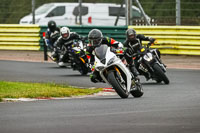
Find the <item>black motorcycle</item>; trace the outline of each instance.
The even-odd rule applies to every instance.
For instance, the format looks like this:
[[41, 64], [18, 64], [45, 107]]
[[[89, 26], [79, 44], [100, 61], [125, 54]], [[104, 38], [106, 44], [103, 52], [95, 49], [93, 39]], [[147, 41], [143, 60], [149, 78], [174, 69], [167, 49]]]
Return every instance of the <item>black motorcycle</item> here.
[[59, 58], [64, 58], [64, 65], [65, 63], [66, 67], [71, 68], [74, 70], [78, 70], [81, 74], [81, 75], [85, 75], [89, 72], [91, 72], [91, 70], [88, 63], [88, 59], [86, 53], [85, 55], [84, 46], [84, 42], [80, 40], [79, 41], [75, 40], [72, 45], [64, 44], [61, 49], [60, 56]]
[[157, 83], [161, 83], [162, 81], [166, 84], [169, 84], [170, 82], [168, 78], [165, 73], [166, 71], [166, 65], [163, 63], [162, 62], [160, 58], [160, 54], [158, 50], [156, 49], [152, 49], [150, 48], [151, 44], [149, 43], [148, 42], [147, 46], [142, 49], [140, 54], [138, 54], [139, 56], [137, 61], [136, 59], [136, 67], [137, 69], [140, 74], [145, 76], [148, 81], [150, 78], [157, 81]]

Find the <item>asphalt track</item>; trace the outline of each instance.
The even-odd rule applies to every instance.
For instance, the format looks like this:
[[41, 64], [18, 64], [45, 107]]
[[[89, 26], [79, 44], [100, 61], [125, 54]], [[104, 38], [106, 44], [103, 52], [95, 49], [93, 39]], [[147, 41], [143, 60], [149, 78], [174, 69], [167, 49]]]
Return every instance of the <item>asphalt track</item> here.
[[[28, 102], [16, 102], [0, 103], [0, 133], [28, 133], [46, 133], [97, 133], [108, 132], [123, 133], [142, 133], [146, 132], [151, 133], [200, 133], [200, 88], [199, 84], [200, 80], [200, 70], [178, 69], [168, 69], [167, 74], [171, 82], [169, 85], [160, 84], [156, 84], [152, 81], [145, 81], [143, 77], [141, 77], [145, 94], [142, 98], [132, 98], [131, 96], [127, 99], [121, 99], [118, 95], [101, 96], [97, 96], [82, 98], [76, 98], [61, 100], [51, 100]], [[80, 74], [70, 69], [61, 69], [57, 68], [56, 64], [50, 63], [18, 62], [16, 61], [0, 61], [0, 80], [15, 81], [42, 82], [46, 82], [67, 83], [74, 86], [95, 87], [110, 87], [105, 84], [95, 84], [91, 83], [88, 76], [80, 76]]]

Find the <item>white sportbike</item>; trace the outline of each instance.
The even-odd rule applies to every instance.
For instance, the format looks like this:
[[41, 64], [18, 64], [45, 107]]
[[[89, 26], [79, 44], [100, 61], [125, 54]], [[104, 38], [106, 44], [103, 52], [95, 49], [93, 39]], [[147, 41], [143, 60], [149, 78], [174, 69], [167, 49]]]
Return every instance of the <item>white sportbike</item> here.
[[143, 90], [140, 82], [138, 81], [136, 82], [133, 77], [133, 76], [129, 70], [124, 64], [121, 60], [121, 59], [116, 56], [110, 49], [111, 48], [106, 45], [102, 45], [100, 46], [95, 48], [94, 52], [95, 58], [95, 70], [97, 70], [103, 80], [104, 81], [112, 86], [120, 97], [123, 98], [128, 98], [128, 97], [130, 93], [135, 97], [141, 97], [143, 94]]

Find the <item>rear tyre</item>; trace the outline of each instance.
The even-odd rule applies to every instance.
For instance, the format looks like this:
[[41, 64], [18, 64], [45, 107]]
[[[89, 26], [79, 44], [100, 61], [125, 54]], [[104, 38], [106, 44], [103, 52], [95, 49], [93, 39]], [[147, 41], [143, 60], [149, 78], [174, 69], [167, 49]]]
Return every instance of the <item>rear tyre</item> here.
[[163, 81], [159, 79], [156, 79], [157, 84], [158, 83], [161, 83]]
[[125, 88], [120, 82], [118, 78], [117, 80], [117, 76], [116, 78], [114, 71], [112, 71], [108, 73], [108, 80], [109, 82], [113, 87], [117, 93], [121, 98], [128, 98], [129, 94], [130, 93], [126, 90], [126, 86]]
[[168, 78], [158, 64], [157, 63], [153, 65], [153, 70], [154, 68], [155, 73], [158, 77], [159, 78], [158, 81], [162, 80], [162, 82], [163, 80], [165, 84], [169, 84], [169, 82], [170, 82]]

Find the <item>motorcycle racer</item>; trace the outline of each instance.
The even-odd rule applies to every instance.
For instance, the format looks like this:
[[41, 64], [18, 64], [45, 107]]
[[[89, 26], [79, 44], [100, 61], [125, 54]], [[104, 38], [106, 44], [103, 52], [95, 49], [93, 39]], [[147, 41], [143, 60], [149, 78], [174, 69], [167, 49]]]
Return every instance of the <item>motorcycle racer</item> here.
[[48, 22], [48, 26], [47, 30], [45, 34], [45, 41], [47, 46], [51, 52], [53, 51], [54, 47], [53, 45], [55, 41], [59, 38], [60, 34], [60, 29], [56, 26], [56, 22], [52, 20]]
[[[56, 46], [55, 52], [53, 56], [55, 57], [58, 56], [59, 52], [59, 50], [61, 50], [63, 45], [69, 46], [73, 44], [73, 41], [77, 39], [78, 40], [84, 39], [83, 38], [83, 37], [74, 32], [70, 32], [69, 28], [67, 27], [63, 27], [60, 29], [61, 35], [58, 39], [54, 44], [55, 48]], [[64, 55], [60, 57], [58, 63], [59, 66], [64, 66], [64, 60], [68, 60], [68, 59], [67, 55]]]
[[[91, 56], [91, 60], [90, 62], [94, 63], [94, 53], [93, 53], [95, 48], [100, 46], [101, 45], [109, 45], [107, 46], [116, 48], [120, 47], [123, 47], [123, 45], [119, 42], [113, 39], [108, 37], [104, 37], [101, 31], [97, 29], [94, 29], [90, 31], [88, 35], [89, 44], [87, 46], [87, 51], [86, 49], [87, 54]], [[94, 65], [93, 67], [93, 71], [92, 69], [93, 73], [90, 76], [92, 82], [94, 82], [94, 83], [102, 81], [101, 77], [100, 76], [98, 71], [94, 70]]]
[[[150, 43], [154, 43], [155, 39], [150, 37], [146, 37], [142, 34], [136, 34], [136, 32], [133, 28], [129, 28], [128, 30], [127, 28], [126, 35], [126, 39], [124, 43], [124, 47], [126, 47], [127, 48], [125, 52], [125, 57], [131, 71], [134, 75], [136, 78], [139, 74], [139, 73], [136, 68], [137, 68], [137, 61], [139, 58], [139, 54], [143, 53], [142, 52], [143, 47], [142, 45], [142, 41], [149, 41]], [[135, 54], [136, 55], [135, 62], [133, 62], [133, 54]], [[148, 75], [144, 76], [148, 79], [149, 78]]]

